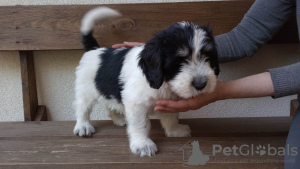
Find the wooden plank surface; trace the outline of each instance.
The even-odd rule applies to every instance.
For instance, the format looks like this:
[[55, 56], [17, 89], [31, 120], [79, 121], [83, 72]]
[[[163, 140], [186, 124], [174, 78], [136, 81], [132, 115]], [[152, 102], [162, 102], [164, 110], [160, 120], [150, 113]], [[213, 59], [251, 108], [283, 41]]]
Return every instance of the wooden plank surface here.
[[[200, 149], [205, 155], [209, 155], [210, 159], [207, 164], [200, 167], [206, 169], [222, 169], [241, 168], [248, 169], [252, 168], [275, 169], [283, 169], [283, 155], [262, 155], [258, 154], [254, 151], [250, 150], [252, 145], [255, 150], [257, 146], [273, 147], [277, 149], [281, 147], [285, 147], [285, 141], [292, 117], [271, 117], [269, 118], [248, 118], [198, 119], [180, 120], [181, 123], [190, 124], [192, 131], [192, 137], [184, 138], [169, 138], [165, 137], [158, 120], [151, 120], [152, 126], [150, 137], [157, 145], [159, 149], [159, 153], [155, 156], [151, 157], [139, 157], [131, 153], [129, 147], [125, 127], [120, 127], [113, 125], [111, 121], [92, 121], [98, 132], [89, 138], [83, 138], [73, 135], [72, 132], [75, 122], [8, 122], [0, 123], [0, 168], [6, 169], [17, 168], [27, 169], [46, 168], [109, 168], [113, 169], [118, 168], [179, 168], [183, 168], [183, 164], [187, 162], [188, 154], [183, 159], [183, 148], [188, 152], [192, 149], [190, 143], [193, 139], [199, 141]], [[248, 145], [250, 149], [246, 148], [241, 150], [243, 153], [254, 152], [245, 156], [240, 155], [236, 156], [232, 154], [228, 157], [222, 153], [213, 154], [213, 145], [219, 145], [223, 147], [228, 147]], [[200, 166], [187, 166], [190, 168], [199, 168]]]
[[[109, 163], [104, 165], [96, 164], [74, 164], [62, 165], [58, 164], [34, 165], [36, 166], [28, 165], [21, 165], [5, 166], [1, 166], [2, 168], [0, 169], [55, 169], [98, 169], [102, 167], [102, 168], [109, 169], [154, 169], [152, 168], [161, 169], [159, 168], [166, 169], [182, 169], [186, 168], [181, 165], [183, 164], [173, 163], [149, 163], [151, 164], [140, 163], [136, 162], [138, 163]], [[204, 166], [190, 166], [187, 168], [197, 169], [201, 168], [202, 169], [282, 169], [284, 168], [283, 164], [273, 163], [267, 164], [256, 163], [248, 164], [240, 163], [226, 164], [222, 163], [218, 164], [213, 163], [215, 164], [207, 164]]]
[[[170, 168], [169, 164], [175, 164], [176, 168], [183, 167], [183, 154], [179, 149], [191, 140], [191, 138], [152, 138], [159, 148], [159, 152], [156, 156], [150, 157], [142, 157], [142, 158], [130, 153], [128, 139], [126, 138], [121, 138], [115, 139], [107, 138], [95, 139], [91, 138], [85, 139], [78, 138], [74, 139], [59, 139], [37, 140], [1, 140], [0, 144], [2, 147], [0, 161], [0, 167], [4, 165], [29, 165], [33, 166], [37, 164], [44, 164], [48, 165], [55, 164], [59, 164], [67, 166], [69, 164], [77, 164], [81, 165], [86, 164], [97, 164], [105, 168], [107, 164], [119, 164], [119, 168], [124, 163], [132, 166], [135, 165], [151, 165], [155, 168], [155, 164], [165, 164], [166, 167]], [[210, 161], [206, 164], [210, 164], [210, 168], [214, 167], [214, 163], [221, 163], [225, 166], [231, 166], [231, 163], [241, 163], [245, 166], [257, 163], [254, 161], [266, 161], [269, 159], [282, 161], [284, 156], [261, 156], [255, 152], [247, 157], [233, 155], [228, 157], [221, 153], [212, 154], [212, 145], [220, 145], [223, 147], [231, 147], [235, 146], [240, 147], [243, 145], [254, 145], [255, 147], [261, 145], [279, 148], [285, 146], [285, 137], [265, 137], [261, 138], [249, 137], [242, 137], [238, 138], [232, 137], [225, 137], [221, 138], [215, 137], [193, 137], [192, 140], [198, 140], [201, 149], [204, 154], [210, 156]], [[283, 162], [278, 162], [277, 165], [283, 166]], [[260, 166], [267, 165], [269, 164], [266, 162]], [[228, 158], [227, 159], [223, 161], [224, 158]]]
[[[208, 23], [213, 30], [215, 36], [216, 35], [227, 32], [236, 26], [241, 20], [254, 1], [255, 0], [236, 0], [232, 1], [195, 2], [150, 4], [125, 4], [105, 5], [118, 10], [124, 15], [121, 18], [109, 19], [96, 25], [95, 35], [102, 46], [110, 47], [113, 44], [125, 41], [138, 41], [143, 42], [153, 35], [155, 31], [163, 29], [173, 23], [184, 20], [194, 22], [201, 25]], [[18, 6], [0, 7], [0, 50], [52, 50], [75, 49], [82, 49], [79, 29], [82, 16], [89, 10], [95, 7], [95, 5], [64, 5], [60, 6]], [[282, 31], [280, 37], [284, 37], [285, 42], [282, 42], [282, 38], [275, 40], [284, 43], [298, 41], [297, 30], [296, 20], [294, 18], [288, 25], [288, 31]]]
[[31, 51], [19, 51], [20, 59], [22, 84], [22, 88], [24, 113], [24, 120], [26, 121], [30, 121], [34, 120], [38, 107], [37, 89], [36, 86], [35, 70], [34, 65], [33, 52]]
[[[185, 124], [189, 124], [192, 130], [192, 135], [201, 137], [204, 136], [275, 136], [285, 136], [289, 128], [289, 124], [291, 121], [291, 117], [266, 117], [252, 118], [226, 118], [222, 119], [216, 118], [194, 119], [181, 119], [179, 123]], [[29, 137], [28, 139], [35, 137], [75, 137], [72, 132], [75, 125], [75, 121], [67, 121], [63, 122], [57, 121], [47, 121], [43, 122], [0, 122], [0, 138], [15, 138], [22, 137], [24, 138]], [[97, 129], [97, 133], [92, 136], [96, 138], [111, 137], [126, 137], [126, 132], [125, 127], [120, 127], [112, 124], [112, 121], [108, 120], [102, 120], [100, 121], [92, 121], [93, 126]], [[163, 137], [164, 133], [158, 120], [151, 120], [152, 125], [151, 134], [155, 137]]]

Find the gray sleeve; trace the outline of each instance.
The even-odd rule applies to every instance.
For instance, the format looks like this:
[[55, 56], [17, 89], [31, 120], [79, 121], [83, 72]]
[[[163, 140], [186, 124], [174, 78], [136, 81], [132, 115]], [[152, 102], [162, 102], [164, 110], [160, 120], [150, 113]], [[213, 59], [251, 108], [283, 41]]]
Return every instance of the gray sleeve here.
[[246, 14], [242, 20], [233, 30], [229, 32], [215, 37], [219, 58], [220, 63], [237, 60], [244, 57], [253, 55], [259, 48], [273, 37], [289, 18], [293, 12], [296, 5], [294, 0], [256, 0], [252, 6]]
[[278, 98], [281, 97], [295, 94], [300, 93], [300, 62], [296, 63], [291, 65], [278, 68], [270, 69], [268, 70], [270, 73], [274, 88], [275, 92], [274, 94], [274, 98]]

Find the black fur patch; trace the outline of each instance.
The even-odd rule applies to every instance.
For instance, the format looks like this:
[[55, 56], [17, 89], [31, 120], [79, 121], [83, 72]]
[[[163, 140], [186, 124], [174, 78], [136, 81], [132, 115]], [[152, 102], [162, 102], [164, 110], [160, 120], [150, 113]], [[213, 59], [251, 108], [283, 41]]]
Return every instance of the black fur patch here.
[[204, 46], [201, 50], [201, 54], [206, 56], [208, 61], [210, 62], [210, 67], [214, 69], [215, 75], [217, 75], [218, 76], [220, 72], [218, 57], [218, 54], [214, 38], [212, 32], [212, 30], [207, 26], [205, 26], [201, 28], [204, 29], [207, 33], [207, 35], [208, 37], [204, 43], [206, 44], [204, 45], [209, 45], [213, 47], [212, 49], [208, 51], [206, 50], [205, 49], [206, 46]]
[[100, 47], [96, 40], [93, 36], [93, 32], [92, 31], [90, 32], [86, 35], [82, 35], [82, 44], [84, 45], [84, 49], [87, 51], [89, 51]]
[[[120, 102], [122, 101], [121, 92], [123, 89], [123, 84], [121, 83], [120, 82], [119, 78], [120, 74], [126, 54], [127, 54], [130, 49], [123, 49], [119, 51], [116, 51], [116, 49], [113, 49], [109, 48], [100, 56], [101, 60], [101, 64], [96, 76], [95, 81], [97, 90], [103, 95], [104, 95], [106, 99], [110, 99], [114, 98], [118, 100]], [[115, 50], [116, 52], [114, 55]]]
[[[187, 26], [183, 27], [178, 24], [174, 24], [167, 28], [164, 33], [165, 39], [163, 52], [164, 62], [163, 71], [164, 69], [165, 80], [167, 81], [171, 80], [179, 73], [183, 63], [187, 63], [187, 59], [191, 58], [193, 48], [191, 45], [191, 40], [193, 39], [194, 35], [194, 30], [192, 26]], [[188, 50], [188, 52], [186, 56], [179, 56], [177, 52], [178, 52], [179, 49], [184, 49]]]
[[[164, 80], [167, 81], [171, 80], [179, 73], [183, 63], [187, 62], [188, 57], [190, 57], [192, 53], [192, 49], [190, 40], [194, 38], [194, 30], [192, 26], [183, 27], [178, 24], [173, 24], [164, 30], [160, 31], [151, 39], [147, 42], [144, 49], [141, 53], [140, 58], [139, 65], [143, 71], [151, 87], [157, 89], [161, 86]], [[188, 51], [187, 56], [178, 56], [177, 53], [179, 49], [187, 49]]]

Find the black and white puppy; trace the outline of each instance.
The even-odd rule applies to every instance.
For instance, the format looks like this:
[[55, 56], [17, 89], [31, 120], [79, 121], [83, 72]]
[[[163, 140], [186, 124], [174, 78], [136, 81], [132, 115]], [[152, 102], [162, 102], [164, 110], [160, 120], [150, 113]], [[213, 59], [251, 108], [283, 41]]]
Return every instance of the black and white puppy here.
[[[212, 92], [215, 88], [217, 80], [216, 77], [219, 73], [219, 68], [216, 48], [213, 37], [209, 29], [189, 22], [178, 22], [159, 32], [144, 45], [135, 47], [130, 49], [125, 48], [115, 49], [100, 47], [92, 35], [92, 29], [96, 20], [108, 17], [121, 15], [116, 11], [105, 7], [99, 7], [88, 12], [84, 17], [82, 22], [81, 31], [83, 38], [83, 42], [86, 52], [83, 56], [76, 70], [76, 75], [75, 100], [74, 104], [77, 120], [74, 130], [74, 134], [81, 136], [89, 136], [96, 131], [90, 123], [90, 111], [96, 102], [101, 102], [106, 108], [111, 118], [115, 124], [120, 126], [127, 125], [127, 131], [129, 138], [130, 148], [133, 153], [142, 156], [153, 156], [157, 151], [157, 147], [153, 141], [149, 138], [150, 125], [149, 114], [153, 112], [156, 101], [162, 99], [169, 99], [190, 98], [202, 93], [207, 93]], [[190, 136], [190, 129], [188, 125], [178, 124], [178, 114], [174, 113], [170, 114], [161, 114], [157, 113], [161, 121], [162, 126], [165, 130], [166, 136], [171, 137], [185, 137]]]

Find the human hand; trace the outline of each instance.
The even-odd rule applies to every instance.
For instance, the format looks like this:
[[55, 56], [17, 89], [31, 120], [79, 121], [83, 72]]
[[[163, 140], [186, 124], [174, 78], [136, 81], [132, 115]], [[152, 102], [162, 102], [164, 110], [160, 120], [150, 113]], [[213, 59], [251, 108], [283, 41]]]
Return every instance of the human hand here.
[[125, 42], [121, 44], [118, 44], [112, 45], [112, 48], [121, 48], [123, 47], [127, 48], [131, 48], [136, 46], [140, 46], [144, 45], [144, 43], [138, 42]]
[[163, 113], [171, 113], [184, 112], [190, 110], [195, 110], [200, 108], [213, 102], [220, 100], [242, 98], [254, 98], [259, 97], [274, 96], [275, 92], [270, 73], [268, 72], [258, 74], [249, 76], [240, 79], [229, 81], [218, 81], [215, 90], [211, 93], [201, 94], [193, 98], [178, 101], [164, 100], [157, 101], [154, 110]]
[[221, 91], [219, 91], [219, 89], [223, 83], [224, 82], [218, 82], [218, 84], [215, 90], [211, 93], [200, 94], [192, 98], [180, 100], [179, 101], [167, 100], [161, 100], [157, 101], [154, 110], [159, 112], [162, 113], [172, 113], [185, 112], [191, 110], [196, 110], [201, 108], [202, 107], [207, 105], [220, 99], [218, 96], [219, 96]]

